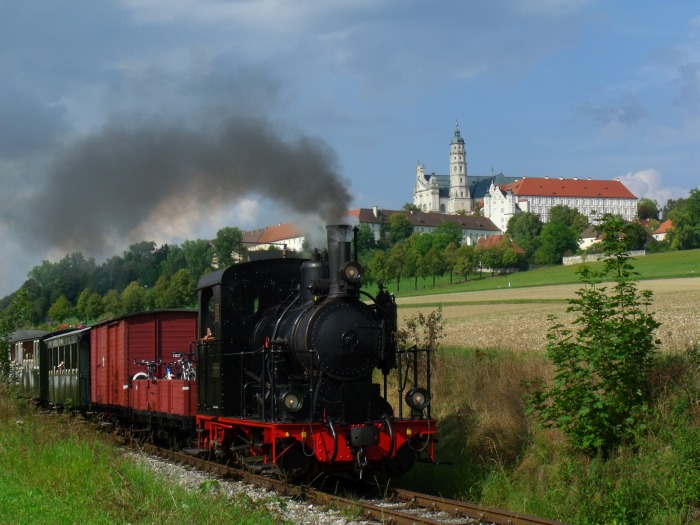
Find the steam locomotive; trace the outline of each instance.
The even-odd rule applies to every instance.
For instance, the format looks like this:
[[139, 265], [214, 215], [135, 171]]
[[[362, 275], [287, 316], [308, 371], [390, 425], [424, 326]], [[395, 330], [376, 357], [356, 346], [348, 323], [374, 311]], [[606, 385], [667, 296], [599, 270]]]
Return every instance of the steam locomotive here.
[[[363, 269], [352, 255], [354, 232], [349, 225], [327, 226], [327, 251], [313, 253], [311, 259], [275, 258], [242, 263], [207, 274], [198, 283], [198, 312], [151, 312], [103, 322], [78, 332], [83, 341], [89, 333], [90, 351], [81, 350], [67, 370], [73, 370], [85, 396], [71, 404], [83, 405], [132, 428], [146, 430], [194, 454], [210, 454], [222, 461], [234, 462], [259, 471], [297, 478], [307, 478], [324, 472], [361, 478], [369, 472], [383, 471], [394, 477], [407, 472], [417, 460], [435, 462], [436, 421], [431, 417], [430, 358], [428, 350], [397, 348], [397, 309], [393, 296], [381, 289], [375, 298], [361, 290]], [[190, 377], [168, 380], [161, 375], [138, 373], [137, 363], [159, 363], [170, 354], [195, 356], [196, 381]], [[69, 341], [71, 334], [42, 338], [54, 344], [38, 343], [46, 355], [39, 377], [61, 375], [55, 365], [61, 357], [72, 358], [56, 341]], [[51, 401], [52, 391], [50, 387], [38, 396]], [[89, 367], [76, 361], [89, 355]]]

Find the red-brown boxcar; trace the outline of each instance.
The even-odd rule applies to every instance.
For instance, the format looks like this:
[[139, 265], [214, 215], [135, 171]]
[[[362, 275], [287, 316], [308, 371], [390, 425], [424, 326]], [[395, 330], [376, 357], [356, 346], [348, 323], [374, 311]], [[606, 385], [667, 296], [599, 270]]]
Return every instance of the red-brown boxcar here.
[[[194, 417], [197, 405], [195, 383], [190, 381], [161, 379], [168, 362], [173, 360], [172, 353], [188, 353], [192, 342], [196, 337], [197, 312], [178, 310], [162, 310], [130, 315], [96, 324], [91, 330], [91, 400], [95, 408], [108, 412], [130, 416], [149, 425], [182, 426], [184, 418]], [[144, 365], [134, 363], [145, 361], [163, 363], [156, 370], [155, 378], [133, 380], [135, 374], [147, 371]]]

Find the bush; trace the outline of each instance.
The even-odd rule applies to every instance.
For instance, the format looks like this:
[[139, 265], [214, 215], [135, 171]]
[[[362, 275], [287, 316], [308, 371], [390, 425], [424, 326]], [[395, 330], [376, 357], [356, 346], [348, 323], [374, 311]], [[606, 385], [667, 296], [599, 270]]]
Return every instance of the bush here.
[[[619, 216], [605, 215], [600, 227], [604, 237], [602, 243], [606, 259], [603, 271], [594, 271], [588, 266], [581, 267], [579, 274], [584, 287], [576, 292], [579, 298], [570, 300], [568, 311], [579, 314], [574, 322], [577, 330], [566, 327], [551, 317], [554, 323], [548, 333], [547, 355], [555, 369], [554, 381], [550, 387], [534, 392], [532, 399], [532, 409], [544, 426], [560, 428], [575, 447], [593, 456], [600, 452], [606, 455], [616, 446], [633, 438], [648, 411], [649, 394], [648, 383], [654, 350], [659, 343], [652, 335], [659, 324], [648, 310], [651, 303], [651, 292], [637, 290], [631, 259], [627, 253], [623, 234], [624, 222]], [[614, 279], [615, 285], [609, 290], [600, 284], [606, 279]]]

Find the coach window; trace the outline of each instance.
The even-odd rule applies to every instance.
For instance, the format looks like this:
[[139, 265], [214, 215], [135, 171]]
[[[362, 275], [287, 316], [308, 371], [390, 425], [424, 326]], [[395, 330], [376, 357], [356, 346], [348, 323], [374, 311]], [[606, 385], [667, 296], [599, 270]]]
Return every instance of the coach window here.
[[26, 347], [25, 346], [23, 359], [26, 360], [31, 360], [33, 357], [33, 348], [31, 347]]
[[76, 362], [77, 348], [77, 343], [72, 343], [70, 346], [70, 352], [69, 356], [67, 356], [66, 364], [66, 368], [73, 369], [73, 368], [77, 368]]

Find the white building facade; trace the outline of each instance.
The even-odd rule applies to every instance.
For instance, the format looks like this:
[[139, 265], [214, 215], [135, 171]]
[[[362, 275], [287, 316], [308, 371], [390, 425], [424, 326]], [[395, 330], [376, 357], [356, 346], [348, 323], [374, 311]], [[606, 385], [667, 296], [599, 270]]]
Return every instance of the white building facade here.
[[588, 218], [591, 223], [595, 223], [606, 213], [618, 215], [629, 222], [637, 219], [637, 198], [618, 179], [614, 180], [568, 179], [543, 177], [545, 178], [524, 178], [505, 186], [492, 185], [484, 199], [484, 215], [490, 218], [503, 232], [507, 227], [508, 220], [514, 215], [521, 212], [529, 212], [539, 215], [542, 222], [548, 223], [551, 207], [562, 205], [577, 210]]

